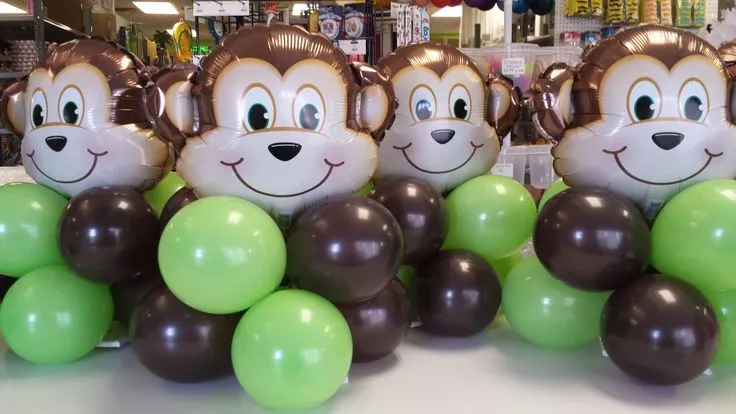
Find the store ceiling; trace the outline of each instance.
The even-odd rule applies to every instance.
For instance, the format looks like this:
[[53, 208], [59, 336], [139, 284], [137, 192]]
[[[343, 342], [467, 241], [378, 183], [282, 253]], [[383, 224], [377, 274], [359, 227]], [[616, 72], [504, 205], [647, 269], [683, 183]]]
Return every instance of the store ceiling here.
[[[181, 15], [157, 15], [145, 14], [133, 5], [133, 0], [115, 0], [115, 10], [120, 16], [131, 22], [140, 23], [142, 30], [145, 35], [150, 36], [157, 30], [171, 29], [183, 16], [183, 6], [191, 6], [192, 0], [169, 0], [181, 11]], [[202, 36], [210, 36], [207, 32], [206, 27], [202, 27]]]

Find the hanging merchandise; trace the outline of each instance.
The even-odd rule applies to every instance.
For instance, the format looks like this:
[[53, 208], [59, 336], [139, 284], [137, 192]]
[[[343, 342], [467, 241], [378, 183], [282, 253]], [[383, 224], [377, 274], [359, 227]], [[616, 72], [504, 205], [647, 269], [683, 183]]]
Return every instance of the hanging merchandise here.
[[397, 47], [407, 46], [407, 45], [429, 41], [430, 39], [430, 17], [429, 13], [425, 7], [413, 6], [406, 4], [397, 4], [397, 18], [396, 22], [397, 42]]
[[706, 9], [705, 0], [676, 0], [675, 7], [676, 19], [675, 24], [677, 27], [688, 28], [699, 28], [705, 26], [705, 19]]
[[224, 25], [220, 22], [219, 22], [214, 19], [208, 19], [208, 29], [209, 33], [214, 37], [215, 43], [219, 45], [221, 40], [224, 35]]
[[420, 43], [400, 48], [379, 62], [377, 68], [391, 80], [399, 104], [395, 114], [395, 120], [388, 130], [380, 147], [377, 175], [379, 180], [392, 176], [416, 177], [427, 182], [440, 192], [451, 190], [471, 178], [486, 174], [495, 162], [500, 148], [500, 137], [508, 133], [517, 116], [520, 98], [519, 93], [508, 79], [494, 76], [489, 84], [470, 59], [453, 47], [428, 43]]
[[139, 28], [137, 24], [130, 24], [128, 32], [128, 49], [133, 55], [138, 56], [139, 50], [139, 34], [140, 36]]
[[173, 94], [163, 85], [159, 85], [165, 97], [165, 112], [169, 123], [184, 134], [195, 136], [186, 140], [177, 164], [177, 171], [198, 197], [221, 196], [239, 197], [255, 203], [287, 225], [294, 213], [331, 195], [356, 191], [367, 183], [376, 168], [377, 150], [373, 134], [379, 137], [391, 117], [394, 100], [390, 85], [373, 70], [361, 64], [348, 64], [343, 53], [321, 34], [312, 35], [302, 28], [280, 24], [246, 27], [225, 37], [221, 46], [205, 57], [192, 78], [197, 82], [186, 86], [169, 81], [169, 85], [178, 85]]
[[191, 37], [191, 27], [182, 19], [173, 26], [173, 40], [177, 56], [180, 62], [186, 63], [192, 61], [192, 55], [191, 48], [192, 44]]
[[640, 17], [641, 23], [660, 24], [672, 26], [673, 22], [672, 15], [672, 4], [670, 0], [642, 0], [640, 4]]
[[319, 23], [319, 31], [334, 43], [338, 41], [342, 31], [343, 19], [343, 7], [335, 5], [325, 5], [318, 8]]
[[[603, 24], [629, 24], [631, 25], [639, 23], [640, 9], [639, 0], [606, 0], [604, 3], [605, 7], [604, 9]], [[642, 0], [644, 5], [648, 0]], [[642, 6], [642, 11], [646, 8]]]
[[601, 17], [603, 14], [603, 0], [565, 0], [564, 15], [567, 17]]
[[367, 11], [364, 3], [356, 3], [354, 4], [346, 4], [344, 7], [344, 18], [342, 27], [343, 31], [340, 37], [340, 47], [347, 56], [350, 62], [366, 62], [367, 47], [371, 17]]
[[609, 40], [600, 43], [585, 53], [582, 64], [574, 68], [563, 64], [554, 64], [536, 81], [532, 94], [535, 112], [533, 120], [542, 134], [558, 143], [552, 151], [556, 172], [571, 186], [595, 186], [607, 188], [637, 203], [648, 218], [653, 218], [665, 202], [684, 189], [698, 182], [717, 178], [732, 179], [736, 174], [736, 131], [729, 111], [733, 80], [715, 48], [691, 32], [655, 25], [641, 25], [619, 31]]

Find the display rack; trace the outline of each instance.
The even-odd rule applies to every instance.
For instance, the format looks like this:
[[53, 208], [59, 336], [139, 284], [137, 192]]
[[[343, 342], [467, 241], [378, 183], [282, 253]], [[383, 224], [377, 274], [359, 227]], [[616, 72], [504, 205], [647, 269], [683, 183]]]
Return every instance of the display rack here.
[[[554, 45], [560, 45], [560, 34], [566, 32], [576, 32], [581, 33], [589, 31], [600, 31], [602, 28], [611, 25], [603, 24], [600, 18], [572, 17], [568, 17], [564, 15], [565, 4], [564, 0], [555, 1], [554, 30]], [[706, 24], [710, 24], [717, 21], [719, 17], [719, 11], [718, 0], [706, 0]], [[695, 31], [701, 30], [699, 29], [692, 29]]]

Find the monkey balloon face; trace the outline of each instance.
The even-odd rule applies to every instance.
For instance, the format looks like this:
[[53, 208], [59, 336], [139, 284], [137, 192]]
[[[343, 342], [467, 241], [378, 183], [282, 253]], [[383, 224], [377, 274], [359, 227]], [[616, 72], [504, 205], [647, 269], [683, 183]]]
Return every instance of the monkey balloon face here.
[[[535, 86], [536, 99], [541, 97], [551, 84], [548, 79], [557, 77], [559, 94], [556, 99], [560, 116], [555, 117], [536, 108], [544, 116], [537, 119], [538, 124], [554, 132], [553, 124], [570, 126], [561, 130], [559, 143], [553, 150], [556, 171], [571, 185], [590, 185], [608, 188], [638, 203], [648, 217], [652, 217], [667, 200], [684, 188], [698, 182], [716, 178], [731, 178], [736, 176], [736, 130], [728, 113], [731, 83], [716, 54], [708, 56], [704, 53], [687, 53], [681, 58], [665, 62], [656, 55], [634, 54], [614, 59], [597, 82], [597, 107], [594, 111], [582, 101], [577, 101], [574, 95], [590, 97], [583, 86], [572, 83], [591, 84], [591, 63], [581, 68], [578, 77], [573, 77], [571, 69], [548, 70], [547, 80]], [[544, 104], [538, 99], [535, 106]]]
[[498, 137], [486, 120], [486, 88], [483, 79], [470, 67], [457, 65], [450, 68], [441, 76], [426, 67], [405, 67], [391, 78], [399, 105], [396, 111], [396, 119], [386, 135], [380, 147], [379, 166], [378, 172], [380, 176], [404, 175], [423, 179], [441, 191], [451, 189], [470, 178], [487, 173], [495, 162], [500, 148]]
[[[227, 195], [245, 198], [274, 213], [286, 215], [326, 196], [354, 191], [366, 183], [375, 170], [377, 147], [370, 135], [350, 129], [346, 126], [348, 89], [331, 65], [319, 59], [303, 60], [282, 73], [265, 60], [246, 58], [232, 63], [219, 74], [214, 85], [212, 101], [217, 127], [189, 139], [182, 152], [178, 167], [180, 174], [199, 196]], [[380, 109], [387, 111], [387, 103], [383, 102]]]
[[142, 190], [149, 188], [163, 175], [172, 158], [169, 147], [153, 135], [152, 131], [133, 124], [119, 125], [111, 122], [110, 105], [111, 91], [105, 75], [97, 68], [88, 64], [72, 64], [53, 75], [49, 70], [42, 68], [35, 70], [29, 78], [25, 96], [25, 133], [22, 145], [23, 163], [28, 174], [38, 182], [68, 196], [73, 196], [89, 188], [105, 185], [126, 185]]

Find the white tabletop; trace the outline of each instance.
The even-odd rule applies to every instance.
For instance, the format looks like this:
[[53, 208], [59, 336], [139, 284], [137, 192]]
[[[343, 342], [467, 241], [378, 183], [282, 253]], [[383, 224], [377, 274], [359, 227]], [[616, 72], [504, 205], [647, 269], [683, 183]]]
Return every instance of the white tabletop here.
[[[326, 405], [310, 412], [335, 414], [462, 413], [586, 413], [606, 414], [669, 413], [733, 413], [736, 408], [736, 365], [714, 367], [712, 376], [702, 376], [695, 381], [677, 388], [645, 387], [625, 377], [601, 353], [597, 345], [570, 351], [553, 351], [537, 348], [523, 341], [501, 323], [483, 335], [465, 340], [445, 340], [428, 337], [415, 328], [395, 355], [374, 363], [354, 366], [347, 385]], [[138, 362], [130, 348], [119, 350], [97, 350], [84, 360], [65, 366], [33, 366], [21, 361], [0, 342], [0, 412], [11, 414], [195, 414], [264, 413], [268, 411], [257, 406], [232, 379], [197, 385], [178, 385], [165, 382], [148, 373]]]

